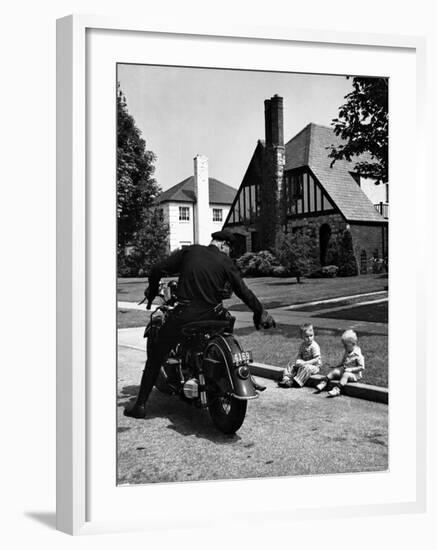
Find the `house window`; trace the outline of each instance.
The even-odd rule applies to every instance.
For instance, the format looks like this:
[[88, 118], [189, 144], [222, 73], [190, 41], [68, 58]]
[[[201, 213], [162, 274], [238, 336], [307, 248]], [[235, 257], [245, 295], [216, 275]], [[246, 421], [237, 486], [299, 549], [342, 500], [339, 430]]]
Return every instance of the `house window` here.
[[295, 200], [298, 199], [302, 198], [303, 194], [303, 176], [301, 173], [300, 175], [296, 175], [291, 177], [290, 180], [290, 192], [291, 198]]
[[181, 206], [179, 206], [179, 221], [189, 221], [190, 219], [190, 211], [189, 207]]
[[159, 208], [158, 211], [158, 217], [159, 221], [163, 222], [164, 220], [164, 213], [163, 208]]
[[223, 220], [223, 210], [218, 208], [213, 208], [213, 222], [222, 222]]

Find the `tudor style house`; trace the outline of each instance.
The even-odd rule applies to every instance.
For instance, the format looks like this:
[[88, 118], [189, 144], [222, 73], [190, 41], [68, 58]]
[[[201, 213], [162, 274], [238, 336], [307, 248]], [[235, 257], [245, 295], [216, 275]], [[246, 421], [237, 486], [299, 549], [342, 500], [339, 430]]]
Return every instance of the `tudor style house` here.
[[328, 247], [331, 239], [335, 239], [347, 228], [351, 232], [356, 258], [361, 272], [366, 272], [373, 258], [386, 258], [388, 253], [388, 184], [361, 177], [355, 170], [355, 163], [343, 160], [337, 161], [331, 166], [332, 160], [328, 155], [330, 146], [339, 144], [341, 140], [336, 136], [331, 128], [310, 123], [284, 145], [283, 132], [283, 101], [281, 97], [275, 96], [265, 102], [266, 140], [258, 142], [240, 187], [224, 224], [236, 234], [239, 254], [274, 247], [277, 232], [282, 229], [288, 232], [305, 231], [313, 240], [321, 266], [326, 265]]
[[169, 226], [169, 252], [193, 244], [209, 244], [212, 232], [221, 230], [224, 221], [228, 215], [230, 207], [235, 197], [236, 189], [208, 176], [208, 159], [204, 156], [199, 155], [194, 158], [194, 174], [186, 179], [163, 192], [159, 198], [159, 203], [163, 219]]

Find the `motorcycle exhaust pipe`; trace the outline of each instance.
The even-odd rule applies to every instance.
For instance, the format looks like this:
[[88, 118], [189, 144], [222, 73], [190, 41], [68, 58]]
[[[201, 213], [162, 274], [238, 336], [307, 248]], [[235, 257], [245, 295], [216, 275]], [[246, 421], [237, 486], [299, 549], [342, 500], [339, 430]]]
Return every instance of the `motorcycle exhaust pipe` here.
[[206, 389], [205, 378], [203, 373], [199, 373], [199, 390], [202, 408], [207, 408], [208, 406], [206, 393]]

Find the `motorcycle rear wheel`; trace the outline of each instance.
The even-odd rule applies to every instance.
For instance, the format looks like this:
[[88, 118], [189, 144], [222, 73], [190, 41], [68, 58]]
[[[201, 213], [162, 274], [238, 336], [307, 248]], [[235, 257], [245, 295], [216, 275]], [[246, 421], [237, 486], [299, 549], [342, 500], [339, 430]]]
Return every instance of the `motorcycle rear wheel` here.
[[225, 434], [232, 434], [236, 433], [243, 423], [245, 418], [247, 406], [247, 401], [238, 399], [233, 396], [228, 394], [224, 395], [217, 395], [211, 401], [209, 405], [209, 413], [214, 424], [219, 430]]
[[[224, 390], [226, 385], [221, 385], [216, 379], [215, 383], [211, 381], [209, 385], [208, 396], [208, 407], [211, 418], [214, 424], [222, 433], [229, 434], [235, 434], [244, 422], [247, 408], [247, 401], [236, 398], [228, 391]], [[228, 348], [227, 350], [219, 341], [212, 341], [205, 351], [205, 357], [213, 360], [217, 362], [216, 372], [221, 373], [223, 377], [228, 375], [224, 374], [230, 371], [231, 361]]]

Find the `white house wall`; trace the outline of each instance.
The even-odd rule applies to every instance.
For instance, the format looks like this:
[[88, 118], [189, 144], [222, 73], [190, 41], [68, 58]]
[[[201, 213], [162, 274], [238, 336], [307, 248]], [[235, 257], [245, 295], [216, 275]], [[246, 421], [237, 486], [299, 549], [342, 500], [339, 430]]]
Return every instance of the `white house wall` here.
[[[194, 208], [192, 203], [182, 202], [168, 202], [161, 204], [164, 220], [169, 226], [169, 242], [171, 251], [182, 247], [183, 245], [194, 244]], [[209, 223], [207, 231], [206, 240], [209, 240], [211, 233], [221, 230], [224, 222], [229, 212], [230, 205], [226, 204], [211, 204], [210, 207]], [[179, 221], [179, 206], [189, 207], [190, 221]], [[213, 208], [223, 209], [222, 221], [213, 222]]]

